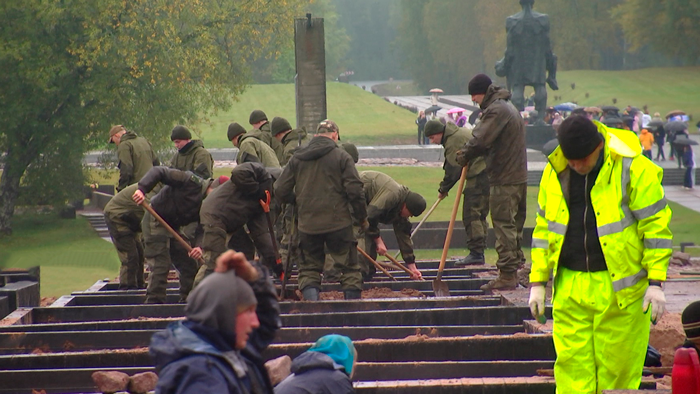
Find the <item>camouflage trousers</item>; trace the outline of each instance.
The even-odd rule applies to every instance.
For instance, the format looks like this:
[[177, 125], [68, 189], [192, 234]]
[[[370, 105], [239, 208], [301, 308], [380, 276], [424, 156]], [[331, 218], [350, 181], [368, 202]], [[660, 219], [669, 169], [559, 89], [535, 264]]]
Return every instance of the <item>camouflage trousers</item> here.
[[525, 259], [521, 246], [524, 225], [526, 214], [526, 205], [527, 183], [522, 184], [495, 186], [490, 187], [490, 205], [492, 222], [496, 238], [496, 249], [498, 253], [498, 259], [496, 264], [500, 271], [506, 273], [514, 273]]
[[300, 231], [300, 247], [303, 252], [303, 259], [299, 268], [299, 289], [303, 291], [306, 287], [321, 288], [321, 275], [323, 271], [327, 252], [336, 263], [336, 267], [340, 270], [340, 281], [342, 290], [362, 290], [362, 278], [355, 248], [352, 226], [328, 233], [318, 234], [307, 234]]
[[144, 274], [144, 253], [140, 233], [133, 224], [126, 223], [118, 217], [113, 217], [110, 215], [105, 215], [105, 220], [110, 236], [117, 251], [119, 259], [121, 263], [119, 275], [119, 290], [136, 289], [140, 289], [145, 287]]
[[[168, 274], [172, 264], [178, 272], [179, 280], [179, 302], [184, 302], [192, 289], [195, 276], [197, 272], [197, 262], [188, 256], [186, 249], [154, 218], [148, 212], [144, 216], [142, 224], [144, 239], [146, 263], [150, 266], [151, 272], [147, 289], [145, 303], [167, 303], [166, 295]], [[182, 237], [189, 241], [187, 233]]]
[[490, 192], [488, 176], [485, 170], [477, 176], [467, 179], [464, 191], [462, 214], [462, 219], [466, 234], [467, 247], [472, 252], [482, 254], [486, 248], [486, 244], [488, 232], [488, 225], [487, 218], [489, 211], [489, 198]]

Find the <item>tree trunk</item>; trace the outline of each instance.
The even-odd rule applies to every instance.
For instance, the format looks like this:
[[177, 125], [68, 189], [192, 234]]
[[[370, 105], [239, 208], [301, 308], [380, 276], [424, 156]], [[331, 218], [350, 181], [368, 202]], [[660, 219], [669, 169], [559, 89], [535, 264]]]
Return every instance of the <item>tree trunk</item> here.
[[7, 235], [11, 235], [12, 231], [11, 222], [14, 212], [15, 205], [19, 192], [20, 180], [28, 165], [28, 160], [16, 160], [19, 158], [13, 157], [13, 151], [8, 151], [5, 164], [0, 182], [0, 236]]

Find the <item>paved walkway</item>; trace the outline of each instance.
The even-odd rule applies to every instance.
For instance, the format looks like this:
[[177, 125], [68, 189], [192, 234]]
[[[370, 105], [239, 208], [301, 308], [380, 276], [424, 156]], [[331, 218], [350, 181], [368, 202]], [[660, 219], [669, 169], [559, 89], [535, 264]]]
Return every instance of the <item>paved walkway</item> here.
[[690, 190], [683, 189], [683, 186], [665, 186], [666, 198], [671, 201], [675, 202], [697, 212], [700, 212], [700, 190], [697, 184], [694, 189]]

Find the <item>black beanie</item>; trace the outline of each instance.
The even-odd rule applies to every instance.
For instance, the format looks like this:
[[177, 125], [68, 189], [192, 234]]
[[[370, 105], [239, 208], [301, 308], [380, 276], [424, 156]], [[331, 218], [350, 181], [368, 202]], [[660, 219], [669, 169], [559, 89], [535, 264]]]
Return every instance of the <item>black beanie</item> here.
[[228, 127], [227, 136], [229, 141], [231, 141], [237, 136], [241, 134], [243, 134], [247, 131], [239, 124], [234, 122], [235, 123], [231, 123]]
[[468, 85], [468, 91], [470, 95], [485, 94], [492, 83], [492, 80], [487, 75], [483, 74], [478, 74], [473, 77], [470, 81]]
[[358, 163], [359, 159], [359, 152], [357, 148], [354, 144], [350, 143], [342, 143], [341, 145], [342, 149], [346, 151], [352, 158], [354, 162], [354, 163]]
[[446, 126], [439, 121], [434, 119], [429, 121], [428, 121], [424, 127], [424, 135], [427, 137], [441, 133], [444, 133]]
[[691, 341], [696, 341], [700, 340], [700, 301], [696, 301], [691, 303], [683, 310], [681, 318], [683, 328], [686, 334], [687, 339]]
[[570, 160], [577, 160], [582, 159], [590, 155], [598, 146], [603, 141], [603, 137], [598, 131], [597, 126], [585, 116], [570, 116], [562, 122], [559, 128], [557, 137], [564, 156]]
[[249, 119], [249, 123], [252, 125], [261, 121], [266, 120], [267, 120], [267, 117], [265, 113], [261, 110], [255, 110], [251, 112]]
[[171, 141], [180, 140], [191, 140], [192, 136], [190, 132], [186, 127], [181, 125], [177, 125], [172, 129], [171, 136]]
[[281, 133], [292, 129], [292, 128], [290, 124], [286, 119], [279, 117], [275, 117], [271, 122], [271, 133], [274, 137]]
[[405, 201], [407, 209], [408, 209], [412, 216], [418, 216], [422, 214], [426, 207], [426, 202], [424, 198], [419, 194], [414, 192], [410, 192], [407, 196]]

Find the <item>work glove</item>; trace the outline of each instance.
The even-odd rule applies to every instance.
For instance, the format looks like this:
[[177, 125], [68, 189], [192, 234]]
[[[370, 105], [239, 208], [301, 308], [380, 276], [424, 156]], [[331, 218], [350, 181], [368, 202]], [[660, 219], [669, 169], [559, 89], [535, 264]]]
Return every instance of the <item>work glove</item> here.
[[653, 324], [656, 324], [658, 320], [662, 315], [664, 311], [666, 302], [665, 296], [661, 287], [656, 285], [650, 285], [647, 289], [644, 296], [643, 307], [644, 313], [649, 312], [649, 306], [651, 306], [651, 320]]
[[542, 324], [547, 321], [544, 315], [545, 309], [545, 298], [546, 290], [545, 286], [538, 285], [536, 286], [531, 286], [530, 293], [530, 297], [528, 303], [532, 316]]
[[459, 165], [463, 167], [467, 165], [469, 161], [465, 156], [466, 150], [467, 149], [463, 148], [456, 153], [456, 157], [455, 159]]

